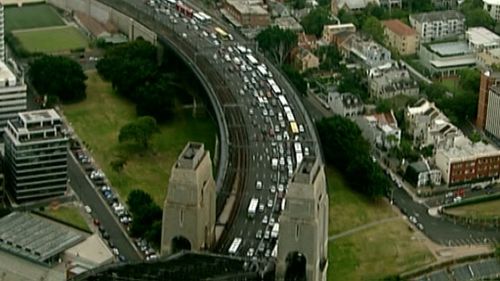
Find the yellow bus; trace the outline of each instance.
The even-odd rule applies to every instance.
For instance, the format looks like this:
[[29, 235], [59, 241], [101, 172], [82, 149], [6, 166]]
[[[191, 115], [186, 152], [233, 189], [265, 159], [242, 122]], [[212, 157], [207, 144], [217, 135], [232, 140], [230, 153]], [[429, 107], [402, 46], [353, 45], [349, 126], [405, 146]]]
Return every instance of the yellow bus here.
[[298, 134], [299, 132], [299, 130], [296, 122], [290, 122], [290, 127], [293, 134]]
[[220, 39], [230, 39], [229, 34], [221, 28], [219, 27], [215, 27], [215, 29], [214, 29], [217, 34], [222, 38]]

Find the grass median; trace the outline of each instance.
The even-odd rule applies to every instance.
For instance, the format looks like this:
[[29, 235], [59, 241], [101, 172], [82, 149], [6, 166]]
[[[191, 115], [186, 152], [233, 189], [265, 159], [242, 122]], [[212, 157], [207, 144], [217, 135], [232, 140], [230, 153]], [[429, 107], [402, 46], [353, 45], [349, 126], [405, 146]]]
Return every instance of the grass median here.
[[[174, 120], [168, 123], [160, 125], [160, 133], [153, 136], [149, 150], [145, 152], [138, 152], [129, 146], [118, 143], [118, 136], [120, 128], [137, 117], [135, 113], [135, 106], [131, 103], [113, 92], [111, 85], [100, 78], [96, 71], [86, 73], [88, 77], [87, 84], [87, 97], [85, 101], [75, 104], [64, 106], [64, 113], [80, 138], [85, 141], [99, 167], [103, 169], [114, 188], [118, 191], [121, 198], [126, 199], [131, 190], [140, 189], [148, 192], [159, 206], [163, 205], [172, 166], [188, 141], [196, 141], [204, 143], [206, 149], [210, 151], [212, 159], [215, 144], [216, 128], [212, 120], [206, 116], [195, 118], [188, 114], [177, 114]], [[122, 158], [126, 163], [121, 171], [113, 169], [111, 163]]]
[[[363, 229], [338, 239], [329, 241], [329, 260], [328, 281], [343, 280], [376, 280], [419, 267], [434, 261], [432, 254], [413, 232], [403, 220], [396, 219], [386, 222], [382, 222], [378, 225]], [[372, 202], [360, 194], [353, 191], [348, 187], [339, 173], [331, 167], [326, 169], [328, 184], [330, 205], [329, 220], [329, 234], [334, 235], [374, 222], [393, 217], [397, 215], [388, 203], [383, 200]]]
[[475, 219], [489, 219], [500, 218], [500, 200], [495, 200], [493, 201], [483, 202], [476, 204], [465, 205], [453, 208], [446, 209], [446, 212], [454, 215], [472, 218]]

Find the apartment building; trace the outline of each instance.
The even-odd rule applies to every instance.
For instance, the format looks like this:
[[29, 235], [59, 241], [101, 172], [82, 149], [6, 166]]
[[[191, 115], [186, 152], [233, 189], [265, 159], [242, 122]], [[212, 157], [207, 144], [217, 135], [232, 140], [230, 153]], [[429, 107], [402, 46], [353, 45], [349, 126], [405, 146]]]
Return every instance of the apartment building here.
[[417, 82], [411, 78], [409, 72], [404, 67], [394, 63], [371, 69], [368, 78], [368, 88], [370, 96], [377, 99], [387, 99], [398, 95], [415, 96], [419, 95], [419, 87]]
[[483, 4], [483, 9], [487, 11], [492, 18], [496, 21], [499, 21], [500, 19], [500, 0], [483, 0], [484, 6]]
[[500, 36], [484, 27], [472, 27], [467, 29], [465, 36], [467, 42], [470, 48], [476, 51], [480, 51], [484, 50], [497, 48], [500, 47]]
[[480, 182], [498, 179], [500, 172], [500, 151], [491, 145], [482, 143], [484, 142], [473, 143], [467, 142], [469, 143], [447, 149], [439, 149], [436, 153], [435, 159], [436, 165], [442, 172], [445, 183], [452, 185], [457, 185], [472, 182]]
[[4, 133], [5, 149], [4, 165], [5, 169], [6, 189], [11, 199], [20, 204], [24, 203], [63, 195], [66, 191], [67, 179], [67, 168], [68, 138], [63, 128], [62, 120], [54, 109], [18, 113], [17, 118], [8, 121], [6, 129]]
[[343, 49], [347, 50], [346, 55], [351, 58], [358, 59], [364, 66], [364, 67], [369, 69], [375, 67], [391, 62], [391, 52], [379, 44], [372, 40], [366, 39], [359, 36], [352, 36], [349, 41], [344, 41], [341, 46], [340, 50], [344, 53]]
[[271, 18], [269, 12], [263, 7], [263, 3], [260, 1], [250, 1], [230, 0], [226, 0], [225, 5], [221, 12], [231, 23], [237, 27], [265, 27], [271, 24]]
[[360, 97], [351, 93], [347, 93], [329, 92], [328, 95], [328, 104], [333, 112], [338, 115], [345, 117], [349, 117], [354, 116], [361, 114], [364, 110], [364, 106], [362, 101]]
[[[21, 73], [18, 77], [5, 62], [0, 61], [0, 135], [2, 134], [6, 125], [8, 120], [16, 117], [17, 113], [27, 109], [27, 87], [24, 82], [24, 78]], [[10, 65], [13, 69], [18, 69], [14, 64]]]
[[412, 27], [415, 28], [420, 38], [421, 42], [427, 42], [443, 40], [463, 35], [465, 31], [465, 16], [456, 10], [449, 10], [447, 11], [437, 11], [410, 15], [409, 19]]
[[415, 30], [410, 27], [399, 20], [394, 19], [392, 20], [387, 20], [382, 22], [384, 29], [384, 34], [386, 38], [386, 42], [388, 46], [394, 48], [399, 54], [404, 55], [411, 55], [416, 53], [419, 46], [419, 40], [418, 35]]
[[476, 122], [476, 126], [481, 129], [485, 129], [489, 104], [490, 87], [500, 84], [500, 72], [496, 72], [488, 70], [481, 73], [478, 103]]
[[488, 96], [485, 127], [485, 131], [488, 135], [492, 136], [498, 140], [500, 140], [500, 86], [496, 85], [489, 88]]

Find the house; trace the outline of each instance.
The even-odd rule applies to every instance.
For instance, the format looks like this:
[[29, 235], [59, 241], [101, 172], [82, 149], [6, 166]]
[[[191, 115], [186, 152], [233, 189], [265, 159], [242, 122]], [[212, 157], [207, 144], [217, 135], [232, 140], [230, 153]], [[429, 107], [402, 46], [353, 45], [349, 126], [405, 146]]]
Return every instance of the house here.
[[419, 45], [419, 40], [418, 35], [415, 30], [410, 27], [399, 20], [386, 20], [382, 22], [384, 29], [384, 33], [386, 40], [387, 45], [395, 49], [399, 54], [404, 55], [411, 55], [416, 53]]
[[343, 32], [354, 33], [356, 32], [356, 28], [354, 24], [350, 23], [346, 23], [348, 24], [343, 24], [325, 25], [323, 28], [322, 36], [322, 40], [326, 43], [333, 43], [335, 35]]
[[270, 15], [267, 10], [263, 5], [262, 1], [252, 1], [230, 0], [226, 0], [224, 3], [224, 7], [221, 12], [227, 20], [237, 27], [264, 27], [269, 26], [271, 22]]
[[391, 112], [383, 113], [379, 113], [371, 115], [357, 116], [353, 118], [354, 122], [358, 124], [362, 132], [363, 137], [371, 144], [375, 146], [384, 148], [388, 149], [399, 146], [401, 139], [401, 131], [398, 127], [397, 121], [392, 110]]
[[472, 27], [467, 29], [465, 38], [468, 44], [469, 48], [475, 51], [481, 51], [491, 49], [500, 48], [500, 36], [489, 30], [483, 27]]
[[461, 145], [446, 149], [440, 149], [436, 152], [435, 161], [436, 165], [442, 172], [444, 181], [450, 185], [457, 185], [467, 183], [476, 182], [497, 181], [500, 174], [500, 151], [491, 145], [482, 142], [472, 143], [470, 141]]
[[425, 147], [432, 146], [436, 149], [447, 149], [453, 147], [457, 142], [457, 140], [463, 138], [463, 133], [451, 123], [447, 117], [436, 107], [434, 103], [422, 98], [412, 106], [407, 106], [405, 110], [405, 121], [407, 125], [407, 132], [413, 139], [413, 145], [420, 149]]
[[391, 62], [391, 55], [390, 51], [385, 48], [372, 40], [367, 40], [359, 36], [353, 36], [348, 42], [344, 41], [342, 44], [347, 51], [347, 57], [359, 60], [364, 66], [364, 67], [369, 69], [378, 66]]
[[273, 25], [278, 27], [284, 30], [290, 30], [296, 33], [302, 32], [303, 28], [299, 22], [294, 18], [290, 16], [285, 16], [287, 17], [279, 17], [274, 20], [274, 24]]
[[434, 43], [422, 44], [419, 51], [419, 56], [420, 62], [432, 75], [444, 77], [457, 75], [460, 70], [465, 68], [476, 67], [476, 60], [474, 52], [469, 46], [469, 44], [465, 41], [459, 40], [461, 41], [454, 41], [438, 43]]
[[397, 63], [388, 63], [384, 65], [370, 69], [368, 76], [368, 88], [370, 96], [377, 99], [388, 99], [398, 95], [415, 96], [419, 95], [419, 87], [417, 82], [411, 78], [409, 73], [404, 66], [400, 65]]
[[290, 10], [289, 9], [283, 2], [275, 1], [268, 1], [271, 13], [271, 15], [273, 18], [280, 17], [287, 17], [291, 16]]
[[316, 38], [314, 35], [310, 35], [306, 34], [303, 32], [302, 32], [298, 34], [298, 47], [304, 48], [309, 50], [312, 51], [316, 50], [318, 47], [318, 43]]
[[320, 63], [319, 62], [319, 58], [312, 53], [312, 52], [307, 49], [303, 48], [297, 48], [297, 51], [295, 57], [295, 63], [299, 71], [302, 72], [309, 69], [314, 68], [318, 68]]
[[406, 169], [404, 177], [406, 181], [407, 181], [418, 188], [428, 186], [437, 186], [441, 184], [442, 176], [441, 171], [437, 168], [431, 166], [424, 158], [424, 160], [411, 163]]
[[338, 115], [345, 117], [349, 117], [358, 115], [363, 113], [364, 109], [363, 103], [360, 97], [356, 95], [349, 93], [328, 92], [328, 104], [333, 112]]
[[499, 21], [500, 19], [500, 0], [483, 0], [484, 6], [483, 4], [483, 9], [486, 10], [495, 21]]
[[365, 9], [367, 5], [371, 3], [376, 5], [380, 5], [380, 1], [378, 0], [331, 0], [331, 10], [334, 15], [337, 15], [340, 10], [345, 9], [351, 11], [359, 11]]
[[421, 42], [427, 42], [443, 40], [451, 38], [463, 36], [465, 29], [465, 16], [456, 10], [448, 10], [446, 11], [437, 11], [425, 13], [414, 14], [410, 15], [409, 20], [412, 27], [415, 28], [420, 37]]

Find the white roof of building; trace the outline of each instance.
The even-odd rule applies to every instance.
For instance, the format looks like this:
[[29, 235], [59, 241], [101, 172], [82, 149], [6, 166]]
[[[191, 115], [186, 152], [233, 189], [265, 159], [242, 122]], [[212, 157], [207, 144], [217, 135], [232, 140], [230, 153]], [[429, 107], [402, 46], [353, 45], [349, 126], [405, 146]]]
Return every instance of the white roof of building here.
[[500, 0], [483, 0], [484, 3], [491, 5], [500, 5]]
[[464, 41], [455, 41], [453, 42], [437, 43], [428, 45], [428, 48], [432, 51], [436, 53], [441, 56], [463, 55], [464, 54], [470, 53], [473, 51], [469, 49], [469, 45]]
[[259, 4], [255, 3], [255, 4], [247, 2], [245, 2], [237, 0], [227, 0], [226, 2], [230, 5], [234, 7], [236, 9], [242, 14], [263, 15], [267, 15], [268, 11], [265, 9]]
[[489, 144], [485, 144], [482, 142], [472, 143], [469, 141], [461, 144], [451, 148], [447, 150], [440, 150], [439, 152], [441, 153], [452, 161], [465, 161], [482, 157], [496, 156], [500, 156], [500, 150]]
[[500, 37], [500, 36], [499, 36], [493, 32], [483, 27], [470, 27], [466, 32], [466, 36], [469, 42], [473, 44], [474, 45], [488, 47], [495, 46], [499, 45]]
[[457, 59], [439, 60], [432, 60], [430, 61], [431, 65], [432, 65], [437, 68], [448, 67], [462, 66], [471, 65], [475, 65], [476, 63], [476, 59], [472, 57], [473, 58], [461, 58]]
[[14, 74], [7, 66], [3, 61], [0, 61], [0, 87], [10, 86], [14, 86], [16, 83], [16, 77]]
[[109, 263], [113, 261], [113, 254], [101, 239], [98, 234], [94, 234], [86, 239], [86, 240], [69, 249], [65, 251], [66, 254], [79, 259], [83, 260], [92, 265], [97, 266]]
[[374, 3], [378, 5], [379, 5], [379, 0], [339, 0], [338, 3], [338, 7], [340, 8], [344, 8], [342, 7], [346, 6], [350, 9], [361, 9], [365, 8], [368, 4], [369, 3]]

